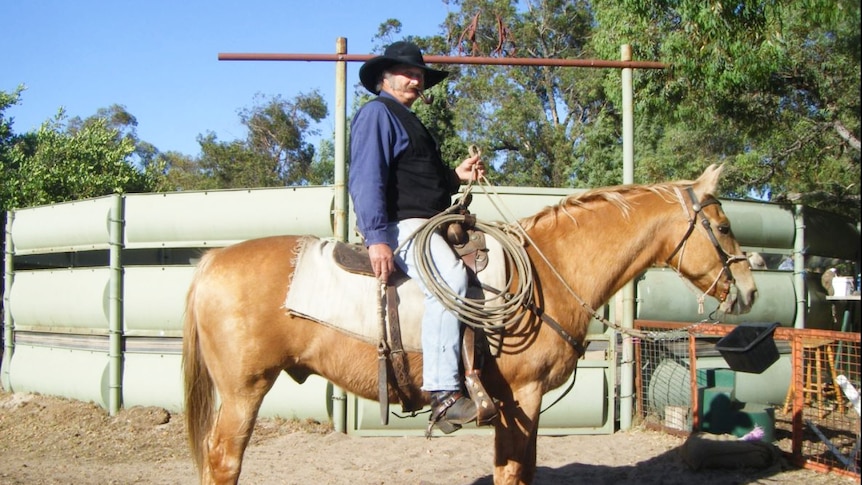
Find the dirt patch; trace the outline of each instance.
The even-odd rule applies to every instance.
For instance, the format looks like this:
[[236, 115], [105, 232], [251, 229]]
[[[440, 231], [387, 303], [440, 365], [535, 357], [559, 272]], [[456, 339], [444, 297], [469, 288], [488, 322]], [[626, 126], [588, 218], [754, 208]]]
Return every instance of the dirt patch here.
[[[132, 407], [112, 416], [96, 404], [40, 395], [0, 392], [0, 483], [5, 485], [32, 484], [188, 484], [198, 483], [186, 443], [184, 417], [156, 407]], [[492, 483], [493, 437], [488, 434], [460, 434], [428, 440], [421, 437], [356, 437], [332, 432], [328, 424], [275, 419], [260, 419], [245, 458], [241, 484], [459, 484], [488, 485]], [[677, 452], [685, 439], [641, 428], [609, 435], [539, 437], [537, 484], [744, 484], [748, 483], [825, 485], [857, 483], [851, 479], [792, 468], [780, 461], [768, 470], [689, 470]]]

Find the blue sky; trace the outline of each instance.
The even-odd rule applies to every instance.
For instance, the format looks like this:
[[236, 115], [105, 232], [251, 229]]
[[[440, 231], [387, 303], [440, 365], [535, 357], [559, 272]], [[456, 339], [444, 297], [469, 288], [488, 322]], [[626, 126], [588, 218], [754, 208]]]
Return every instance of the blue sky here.
[[[123, 105], [138, 120], [137, 135], [162, 151], [177, 151], [189, 155], [198, 155], [197, 136], [212, 130], [222, 142], [245, 137], [244, 127], [238, 122], [237, 110], [253, 106], [255, 93], [292, 99], [296, 94], [317, 89], [324, 95], [332, 114], [335, 102], [335, 64], [326, 62], [218, 61], [218, 53], [335, 53], [336, 39], [345, 36], [350, 54], [371, 54], [379, 25], [390, 17], [402, 21], [402, 35], [437, 35], [449, 8], [440, 0], [281, 0], [182, 0], [153, 0], [136, 2], [117, 0], [0, 0], [4, 45], [0, 52], [0, 91], [11, 92], [20, 84], [27, 86], [20, 103], [4, 113], [14, 119], [13, 132], [20, 134], [34, 130], [64, 107], [68, 115], [85, 118], [112, 104]], [[359, 63], [347, 63], [349, 108], [354, 84], [358, 83]], [[332, 116], [318, 127], [326, 137], [335, 130]]]

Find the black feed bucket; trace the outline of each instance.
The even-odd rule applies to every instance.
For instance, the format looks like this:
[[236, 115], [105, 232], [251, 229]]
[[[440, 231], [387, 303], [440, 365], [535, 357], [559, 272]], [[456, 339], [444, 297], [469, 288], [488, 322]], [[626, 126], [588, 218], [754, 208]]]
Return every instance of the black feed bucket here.
[[749, 322], [741, 324], [716, 343], [716, 348], [721, 354], [732, 370], [741, 372], [754, 373], [761, 373], [778, 360], [779, 356], [777, 348], [773, 339], [774, 329], [779, 326], [779, 322]]

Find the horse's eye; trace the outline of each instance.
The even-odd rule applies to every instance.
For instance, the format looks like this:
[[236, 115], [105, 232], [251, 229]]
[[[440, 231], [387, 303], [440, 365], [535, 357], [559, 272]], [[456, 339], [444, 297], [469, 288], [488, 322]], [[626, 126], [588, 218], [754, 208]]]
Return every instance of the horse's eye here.
[[726, 235], [730, 233], [730, 225], [726, 223], [725, 223], [718, 225], [718, 229], [720, 233]]

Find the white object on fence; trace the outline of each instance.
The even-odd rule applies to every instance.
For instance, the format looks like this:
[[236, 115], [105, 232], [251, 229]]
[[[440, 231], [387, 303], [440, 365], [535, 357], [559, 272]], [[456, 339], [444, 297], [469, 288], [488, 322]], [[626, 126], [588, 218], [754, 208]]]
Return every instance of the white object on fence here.
[[849, 296], [853, 293], [854, 289], [854, 285], [853, 278], [848, 276], [835, 276], [832, 280], [833, 295], [837, 297]]
[[858, 391], [849, 381], [845, 375], [838, 375], [836, 378], [837, 383], [853, 407], [857, 414], [860, 414], [860, 395]]

